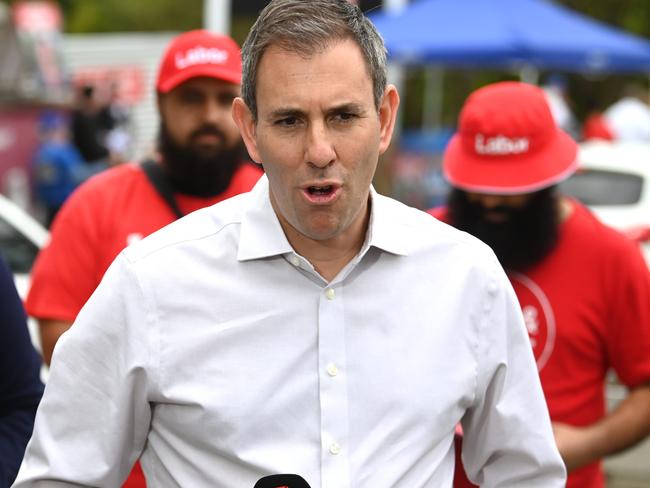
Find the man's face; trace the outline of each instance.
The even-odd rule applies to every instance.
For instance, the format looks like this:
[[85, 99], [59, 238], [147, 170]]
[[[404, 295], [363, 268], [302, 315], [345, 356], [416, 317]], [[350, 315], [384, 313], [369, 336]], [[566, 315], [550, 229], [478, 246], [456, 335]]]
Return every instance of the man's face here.
[[451, 222], [454, 226], [479, 238], [492, 248], [503, 266], [508, 269], [523, 270], [535, 264], [545, 257], [554, 247], [558, 237], [559, 215], [558, 202], [552, 187], [534, 193], [515, 195], [497, 195], [469, 193], [454, 189], [450, 195], [448, 205]]
[[232, 119], [231, 110], [232, 100], [239, 95], [240, 86], [223, 81], [206, 77], [189, 79], [168, 93], [159, 96], [159, 107], [161, 118], [160, 141], [160, 149], [170, 181], [175, 190], [183, 193], [206, 197], [218, 194], [226, 188], [241, 158], [242, 143], [238, 128]]
[[171, 140], [178, 146], [194, 150], [200, 155], [209, 156], [234, 147], [240, 143], [240, 137], [238, 129], [231, 117], [231, 107], [233, 99], [240, 95], [240, 86], [224, 81], [207, 77], [196, 77], [182, 83], [166, 94], [162, 94], [159, 99], [159, 106], [160, 114]]
[[292, 235], [315, 241], [325, 241], [346, 236], [363, 237], [368, 209], [369, 188], [380, 156], [389, 145], [399, 99], [394, 87], [388, 87], [378, 112], [374, 103], [372, 82], [360, 49], [352, 40], [342, 40], [309, 57], [303, 57], [272, 46], [264, 53], [258, 69], [257, 88], [258, 113], [256, 122], [240, 99], [235, 102], [234, 112], [251, 157], [263, 165], [270, 184], [271, 202], [290, 240]]

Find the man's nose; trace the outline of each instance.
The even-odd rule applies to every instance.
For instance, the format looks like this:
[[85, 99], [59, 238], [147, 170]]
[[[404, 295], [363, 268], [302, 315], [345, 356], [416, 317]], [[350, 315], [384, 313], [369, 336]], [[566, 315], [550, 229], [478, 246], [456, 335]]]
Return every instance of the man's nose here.
[[305, 161], [310, 164], [320, 168], [328, 167], [336, 158], [336, 154], [331, 136], [327, 128], [324, 123], [312, 123], [307, 131], [305, 153]]
[[484, 194], [478, 196], [478, 201], [484, 208], [489, 209], [493, 209], [501, 206], [504, 204], [504, 200], [502, 196], [498, 195], [492, 195]]
[[212, 100], [207, 100], [204, 105], [203, 116], [203, 122], [211, 124], [219, 124], [222, 120], [225, 114], [230, 114], [230, 110], [222, 106], [218, 101]]

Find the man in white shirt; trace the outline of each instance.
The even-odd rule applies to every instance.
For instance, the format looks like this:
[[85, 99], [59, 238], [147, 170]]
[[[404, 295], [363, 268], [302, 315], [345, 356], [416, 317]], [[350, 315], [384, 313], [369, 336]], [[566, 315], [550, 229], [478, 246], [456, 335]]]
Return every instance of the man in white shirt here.
[[274, 0], [262, 11], [243, 48], [244, 72], [242, 96], [233, 103], [233, 114], [252, 158], [264, 167], [266, 174], [252, 191], [187, 216], [124, 251], [111, 266], [102, 283], [55, 349], [49, 383], [16, 486], [118, 486], [138, 456], [151, 486], [245, 488], [271, 473], [298, 473], [314, 488], [450, 488], [454, 469], [453, 430], [460, 421], [465, 430], [464, 465], [473, 478], [488, 487], [564, 487], [565, 471], [556, 448], [517, 299], [492, 252], [484, 244], [422, 213], [376, 193], [370, 185], [380, 156], [390, 144], [399, 98], [395, 87], [386, 84], [386, 53], [380, 36], [358, 8], [343, 0]]

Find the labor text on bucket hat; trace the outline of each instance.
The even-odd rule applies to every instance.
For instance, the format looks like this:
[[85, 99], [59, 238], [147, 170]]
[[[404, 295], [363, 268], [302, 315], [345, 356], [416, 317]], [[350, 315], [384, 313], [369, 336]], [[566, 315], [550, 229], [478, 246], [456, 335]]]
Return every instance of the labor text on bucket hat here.
[[519, 194], [533, 192], [558, 183], [572, 174], [576, 169], [577, 143], [556, 125], [541, 89], [535, 86], [518, 82], [500, 82], [481, 88], [469, 96], [460, 114], [458, 131], [452, 138], [445, 151], [443, 163], [443, 170], [446, 178], [452, 185], [466, 191], [497, 194]]
[[217, 34], [204, 30], [194, 30], [182, 34], [173, 39], [166, 51], [160, 66], [156, 86], [158, 93], [166, 93], [191, 78], [198, 77], [211, 77], [237, 84], [241, 84], [242, 68], [240, 49], [236, 42], [227, 36]]

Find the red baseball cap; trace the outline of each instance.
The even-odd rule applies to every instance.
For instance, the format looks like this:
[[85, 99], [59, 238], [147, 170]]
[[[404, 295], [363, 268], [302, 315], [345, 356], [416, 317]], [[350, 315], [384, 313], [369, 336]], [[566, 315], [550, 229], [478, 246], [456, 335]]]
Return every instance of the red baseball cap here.
[[577, 161], [577, 143], [566, 133], [557, 126], [549, 109], [544, 93], [539, 87], [521, 82], [501, 82], [486, 86], [472, 93], [465, 103], [460, 115], [458, 130], [446, 148], [443, 160], [443, 171], [448, 181], [454, 186], [467, 191], [496, 194], [518, 194], [534, 192], [560, 182], [575, 172]]
[[173, 39], [167, 48], [160, 66], [156, 85], [157, 91], [161, 93], [167, 93], [180, 84], [193, 77], [211, 77], [237, 84], [241, 84], [242, 72], [242, 66], [240, 49], [236, 42], [227, 36], [217, 34], [204, 30], [194, 30], [181, 34]]

